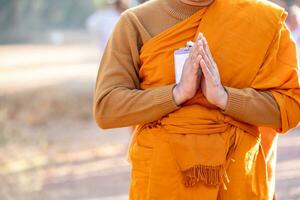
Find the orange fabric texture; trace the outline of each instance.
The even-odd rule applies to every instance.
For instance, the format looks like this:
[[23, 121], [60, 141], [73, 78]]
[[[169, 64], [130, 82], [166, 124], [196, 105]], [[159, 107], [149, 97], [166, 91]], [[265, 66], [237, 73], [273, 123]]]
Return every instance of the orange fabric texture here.
[[[259, 128], [235, 120], [223, 113], [207, 101], [199, 90], [196, 96], [178, 110], [151, 124], [141, 125], [136, 129], [134, 139], [130, 148], [130, 154], [133, 167], [132, 172], [132, 180], [131, 199], [199, 199], [199, 195], [203, 195], [203, 199], [271, 199], [273, 195], [268, 186], [270, 183], [268, 175], [269, 168], [262, 149]], [[282, 133], [298, 125], [300, 118], [300, 94], [295, 46], [291, 39], [283, 34], [289, 34], [284, 25], [286, 13], [280, 8], [263, 1], [254, 1], [232, 0], [228, 1], [216, 0], [211, 6], [196, 13], [182, 22], [154, 37], [144, 44], [140, 53], [142, 64], [139, 73], [141, 81], [141, 88], [145, 89], [174, 83], [174, 69], [173, 54], [174, 50], [183, 47], [187, 41], [194, 40], [198, 33], [202, 32], [206, 37], [214, 58], [219, 68], [222, 82], [225, 86], [240, 88], [250, 87], [260, 90], [271, 89], [281, 111], [282, 125]], [[272, 146], [273, 138], [266, 138], [264, 142], [265, 151]]]

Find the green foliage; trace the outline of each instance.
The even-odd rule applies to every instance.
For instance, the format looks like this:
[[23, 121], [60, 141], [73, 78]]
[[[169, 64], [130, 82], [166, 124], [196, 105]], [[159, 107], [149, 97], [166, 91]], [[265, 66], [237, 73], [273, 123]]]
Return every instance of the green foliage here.
[[4, 30], [13, 24], [12, 17], [11, 18], [12, 8], [12, 4], [10, 0], [0, 0], [0, 30]]
[[104, 6], [106, 2], [105, 0], [93, 0], [95, 6], [99, 8]]
[[[20, 31], [25, 30], [36, 31], [51, 29], [75, 29], [84, 27], [84, 23], [87, 17], [91, 14], [97, 9], [104, 6], [107, 0], [0, 0], [0, 34], [5, 31], [9, 32], [12, 30], [16, 30]], [[282, 0], [288, 3], [294, 2], [296, 0]]]
[[5, 30], [17, 28], [23, 30], [35, 30], [56, 29], [61, 29], [80, 28], [84, 26], [84, 23], [87, 17], [97, 9], [97, 5], [99, 6], [103, 0], [0, 0], [0, 30]]

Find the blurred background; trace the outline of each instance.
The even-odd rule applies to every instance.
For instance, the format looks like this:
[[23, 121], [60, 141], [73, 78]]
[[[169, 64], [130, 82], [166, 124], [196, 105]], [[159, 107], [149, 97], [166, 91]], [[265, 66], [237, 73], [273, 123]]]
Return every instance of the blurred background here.
[[[129, 184], [130, 168], [125, 156], [131, 129], [127, 128], [101, 131], [95, 124], [92, 118], [92, 100], [95, 81], [102, 52], [109, 35], [121, 12], [142, 2], [129, 0], [26, 0], [0, 0], [0, 200], [123, 200], [128, 199], [127, 193]], [[277, 191], [278, 199], [291, 200], [300, 199], [300, 131], [296, 129], [289, 134], [279, 139], [277, 174]], [[277, 1], [290, 12], [288, 22], [296, 41], [300, 43], [300, 2], [292, 1]]]

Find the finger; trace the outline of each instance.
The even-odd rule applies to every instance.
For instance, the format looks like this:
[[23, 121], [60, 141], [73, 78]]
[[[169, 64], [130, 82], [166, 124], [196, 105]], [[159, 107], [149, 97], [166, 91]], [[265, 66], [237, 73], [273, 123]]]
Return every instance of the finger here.
[[[212, 77], [214, 83], [217, 83], [220, 78], [219, 72], [218, 71], [216, 67], [216, 65], [212, 65], [208, 67], [208, 69]], [[209, 60], [207, 56], [206, 57], [206, 54], [204, 58], [205, 62], [209, 62]]]
[[218, 73], [219, 73], [218, 70], [216, 63], [215, 64], [214, 60], [212, 56], [209, 56], [209, 55], [205, 49], [204, 45], [205, 41], [203, 40], [202, 39], [203, 45], [201, 48], [201, 54], [202, 54], [205, 59], [206, 57], [205, 61], [209, 63], [209, 67], [213, 68], [213, 70], [217, 72]]
[[203, 37], [204, 48], [208, 56], [209, 56], [212, 61], [213, 61], [213, 57], [210, 50], [208, 43], [205, 37]]
[[207, 65], [210, 72], [211, 72], [214, 76], [216, 72], [215, 68], [215, 65], [213, 65], [206, 54], [203, 56], [203, 58]]
[[194, 46], [190, 48], [190, 52], [188, 58], [190, 58], [191, 60], [194, 50], [195, 46]]
[[196, 41], [199, 40], [201, 40], [204, 36], [202, 32], [199, 32], [197, 37]]
[[195, 42], [194, 43], [195, 51], [198, 51], [199, 54], [199, 48], [201, 45], [202, 44], [201, 41], [203, 37], [203, 34], [201, 33], [199, 33]]
[[208, 68], [204, 60], [202, 58], [200, 61], [200, 65], [204, 76], [206, 79], [207, 80], [210, 82], [211, 82], [213, 81], [212, 76], [209, 70], [208, 69]]
[[200, 60], [204, 58], [199, 54], [195, 59], [194, 61], [193, 59], [193, 65], [197, 65], [197, 69], [201, 68], [200, 67]]
[[214, 69], [213, 64], [212, 66], [207, 56], [206, 54], [204, 57], [205, 58], [203, 58], [207, 66], [207, 68], [210, 73], [211, 77], [214, 82], [218, 80], [219, 79], [219, 75], [217, 71]]
[[198, 55], [196, 59], [194, 65], [195, 63], [195, 68], [194, 68], [197, 73], [200, 68], [201, 68], [200, 63], [201, 59], [202, 59], [204, 58], [200, 55]]
[[201, 54], [200, 56], [199, 54], [193, 62], [192, 61], [193, 71], [197, 73], [199, 72], [197, 71], [201, 68], [200, 64], [200, 61], [202, 58]]
[[202, 74], [201, 66], [200, 61], [204, 58], [199, 54], [196, 61], [197, 61], [198, 67], [199, 68], [195, 69], [197, 74], [198, 74], [199, 78], [200, 76], [201, 78]]
[[200, 62], [202, 58], [203, 59], [202, 55], [199, 54], [197, 57], [196, 61], [200, 66]]
[[193, 52], [192, 51], [191, 61], [194, 63], [198, 55], [196, 48], [195, 48]]
[[205, 50], [204, 43], [204, 41], [202, 40], [200, 40], [198, 41], [199, 45], [199, 50], [203, 56], [206, 54], [207, 54]]
[[203, 45], [204, 47], [203, 39], [201, 39], [197, 41], [197, 43], [200, 49], [202, 46], [204, 49]]
[[192, 60], [195, 62], [198, 56], [199, 54], [200, 56], [199, 47], [198, 43], [197, 42], [194, 46], [194, 48], [192, 54]]
[[205, 37], [203, 37], [203, 43], [205, 54], [206, 54], [208, 59], [210, 63], [213, 68], [213, 70], [217, 72], [218, 73], [219, 73], [218, 69], [213, 57], [209, 48], [208, 42], [207, 41]]
[[194, 45], [191, 50], [190, 53], [191, 51], [191, 56], [194, 56], [194, 58], [198, 57], [195, 55], [197, 55], [199, 50], [199, 46], [197, 42], [195, 43], [194, 44]]
[[213, 62], [212, 64], [206, 53], [203, 46], [201, 46], [200, 49], [200, 53], [204, 59], [204, 60], [209, 68], [210, 71], [213, 66]]
[[205, 61], [210, 62], [210, 70], [213, 74], [215, 78], [219, 78], [220, 76], [220, 74], [217, 66], [215, 62], [212, 63], [208, 57], [209, 56], [205, 55], [204, 58]]

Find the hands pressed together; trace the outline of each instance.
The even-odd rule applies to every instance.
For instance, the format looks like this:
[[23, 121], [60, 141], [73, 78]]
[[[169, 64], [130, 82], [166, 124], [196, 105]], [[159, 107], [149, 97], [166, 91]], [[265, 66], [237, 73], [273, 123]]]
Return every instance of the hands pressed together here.
[[[202, 92], [209, 102], [224, 110], [226, 107], [228, 99], [228, 95], [223, 86], [220, 79], [220, 75], [216, 63], [215, 63], [206, 40], [202, 33], [200, 33], [194, 45], [191, 50], [191, 52], [184, 65], [180, 82], [174, 87], [173, 92], [174, 99], [176, 104], [179, 105], [190, 99], [194, 97], [198, 90], [200, 86], [202, 91]], [[201, 68], [203, 76], [200, 75], [199, 71]]]

